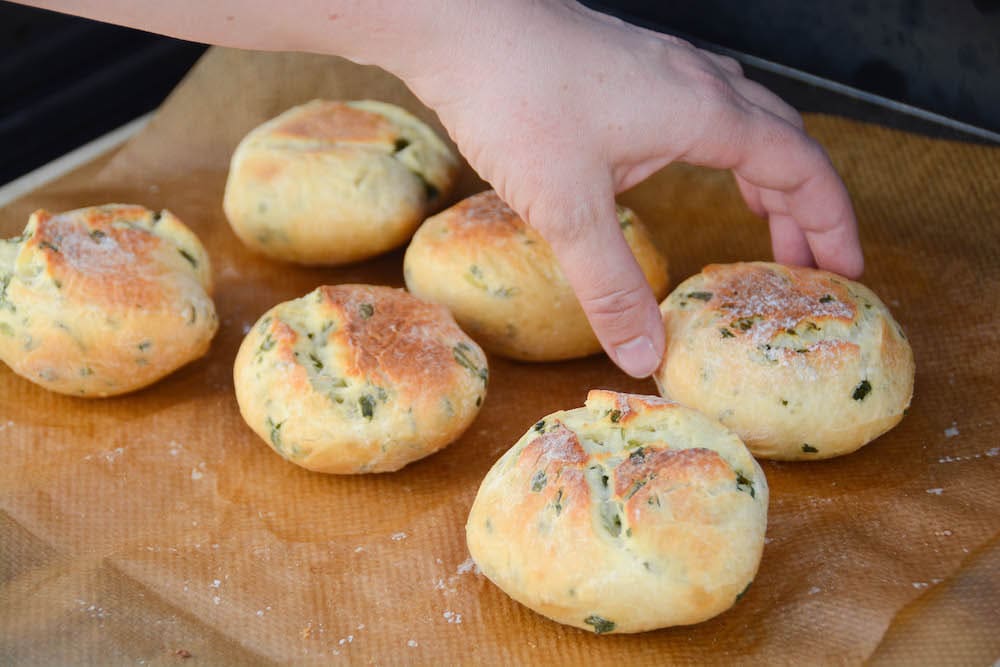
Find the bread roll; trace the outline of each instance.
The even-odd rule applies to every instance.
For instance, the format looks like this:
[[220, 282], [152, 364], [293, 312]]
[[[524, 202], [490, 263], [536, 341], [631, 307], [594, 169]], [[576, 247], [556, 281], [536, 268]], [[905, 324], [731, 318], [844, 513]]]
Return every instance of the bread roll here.
[[196, 236], [168, 210], [156, 213], [140, 206], [111, 204], [52, 215], [42, 209], [33, 213], [22, 235], [0, 243], [0, 358], [18, 374], [54, 392], [86, 397], [103, 397], [126, 393], [148, 385], [207, 352], [218, 323], [211, 297], [211, 272], [208, 256]]
[[[446, 305], [462, 327], [490, 352], [523, 361], [551, 361], [587, 356], [602, 349], [579, 303], [547, 242], [502, 202], [494, 191], [487, 191], [471, 197], [427, 220], [414, 236], [404, 258], [404, 275], [408, 289], [421, 298]], [[667, 264], [636, 215], [627, 208], [618, 207], [619, 221], [624, 235], [658, 300], [664, 297], [668, 287]]]
[[661, 305], [667, 339], [667, 353], [655, 377], [663, 395], [715, 418], [738, 433], [757, 457], [785, 460], [817, 460], [851, 453], [899, 423], [913, 393], [914, 357], [901, 328], [877, 296], [861, 284], [824, 271], [756, 262], [709, 266], [677, 287]]
[[486, 358], [479, 347], [461, 331], [444, 307], [424, 303], [402, 290], [366, 285], [323, 286], [303, 297], [274, 306], [255, 325], [241, 345], [234, 367], [236, 397], [246, 423], [281, 456], [309, 470], [342, 474], [392, 471], [441, 449], [459, 437], [472, 422], [485, 398], [488, 375]]
[[335, 265], [366, 259], [404, 243], [432, 208], [449, 195], [457, 175], [459, 161], [448, 147], [427, 125], [397, 106], [375, 101], [336, 102], [316, 100], [289, 110], [251, 131], [241, 142], [233, 155], [224, 198], [224, 211], [235, 233], [248, 247], [272, 258], [305, 264]]
[[512, 598], [555, 621], [599, 633], [627, 633], [700, 622], [727, 610], [749, 586], [757, 570], [763, 549], [769, 488], [762, 471], [737, 436], [704, 415], [660, 398], [591, 390], [584, 408], [550, 414], [535, 424], [489, 471], [476, 496], [466, 526], [469, 551], [485, 575]]

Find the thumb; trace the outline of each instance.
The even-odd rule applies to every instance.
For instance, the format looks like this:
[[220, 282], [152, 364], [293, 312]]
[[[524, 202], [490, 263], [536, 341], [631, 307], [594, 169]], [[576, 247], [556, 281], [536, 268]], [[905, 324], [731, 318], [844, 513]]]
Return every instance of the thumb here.
[[531, 206], [525, 219], [546, 238], [558, 259], [563, 272], [578, 298], [598, 339], [611, 359], [628, 374], [637, 377], [647, 377], [658, 367], [664, 351], [663, 325], [655, 297], [622, 233], [617, 216], [611, 182], [606, 176], [598, 188], [590, 178], [571, 187], [545, 188], [546, 194]]

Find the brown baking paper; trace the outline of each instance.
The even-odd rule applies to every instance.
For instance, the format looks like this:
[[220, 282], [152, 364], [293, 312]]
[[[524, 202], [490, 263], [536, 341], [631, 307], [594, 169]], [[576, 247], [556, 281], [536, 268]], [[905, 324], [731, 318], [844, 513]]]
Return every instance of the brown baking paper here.
[[[654, 393], [652, 382], [629, 379], [602, 357], [557, 364], [519, 364], [491, 357], [491, 383], [483, 411], [465, 436], [443, 451], [393, 474], [341, 477], [310, 473], [280, 459], [240, 420], [230, 370], [244, 331], [269, 307], [325, 283], [368, 282], [401, 286], [401, 251], [341, 269], [307, 269], [270, 262], [243, 249], [222, 217], [221, 202], [227, 159], [241, 135], [260, 122], [311, 97], [381, 99], [402, 104], [441, 127], [398, 81], [375, 69], [321, 57], [214, 50], [201, 61], [141, 134], [113, 156], [0, 210], [0, 233], [15, 236], [36, 207], [58, 211], [114, 201], [170, 208], [196, 231], [212, 255], [221, 328], [208, 356], [144, 391], [118, 398], [88, 401], [51, 394], [0, 367], [0, 662], [28, 664], [241, 664], [348, 662], [362, 664], [783, 664], [880, 662], [988, 664], [1000, 655], [1000, 446], [996, 435], [1000, 389], [1000, 149], [938, 141], [830, 117], [808, 117], [808, 129], [828, 148], [854, 196], [869, 266], [863, 280], [889, 304], [912, 340], [917, 362], [916, 393], [907, 418], [897, 428], [854, 455], [821, 463], [762, 463], [772, 490], [767, 542], [759, 575], [745, 598], [730, 611], [703, 624], [629, 636], [597, 636], [550, 622], [512, 601], [473, 569], [464, 541], [464, 521], [479, 483], [493, 461], [538, 418], [554, 410], [581, 405], [590, 387]], [[674, 165], [621, 197], [653, 228], [657, 242], [669, 256], [674, 285], [708, 263], [769, 258], [767, 226], [746, 211], [728, 174]], [[483, 187], [469, 169], [457, 197]]]

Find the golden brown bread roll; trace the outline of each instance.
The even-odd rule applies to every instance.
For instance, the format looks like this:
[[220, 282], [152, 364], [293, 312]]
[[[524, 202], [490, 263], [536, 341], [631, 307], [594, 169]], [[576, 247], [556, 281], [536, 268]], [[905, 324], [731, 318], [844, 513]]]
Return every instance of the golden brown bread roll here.
[[457, 439], [473, 421], [485, 397], [488, 375], [486, 358], [478, 346], [464, 334], [443, 307], [424, 303], [402, 290], [366, 285], [323, 286], [303, 297], [277, 305], [262, 316], [242, 342], [234, 367], [234, 381], [239, 408], [248, 425], [281, 456], [309, 470], [341, 474], [392, 471], [433, 453]]
[[112, 396], [142, 388], [206, 353], [218, 325], [211, 293], [211, 272], [208, 256], [196, 236], [169, 211], [154, 212], [140, 206], [111, 204], [53, 215], [41, 209], [33, 213], [22, 235], [0, 243], [0, 358], [17, 373], [52, 391], [86, 397]]
[[449, 195], [457, 176], [458, 160], [445, 143], [423, 122], [397, 106], [375, 101], [336, 102], [316, 100], [289, 110], [251, 131], [240, 143], [233, 155], [224, 198], [224, 211], [234, 231], [247, 246], [274, 259], [310, 264], [336, 265], [365, 259], [396, 247], [407, 240], [430, 210]]
[[472, 506], [466, 528], [470, 553], [485, 575], [515, 600], [558, 622], [604, 634], [636, 632], [706, 620], [730, 608], [754, 578], [763, 550], [769, 489], [763, 472], [737, 436], [706, 416], [660, 398], [591, 390], [585, 407], [550, 414], [535, 424], [488, 472]]
[[[446, 305], [462, 327], [490, 352], [515, 359], [530, 361], [552, 361], [591, 355], [602, 349], [548, 243], [490, 190], [473, 196], [426, 220], [414, 236], [404, 258], [404, 275], [408, 289], [421, 298]], [[623, 233], [658, 300], [666, 294], [668, 287], [667, 262], [636, 215], [625, 207], [617, 208]]]
[[911, 399], [914, 376], [914, 356], [902, 330], [883, 303], [864, 285], [824, 271], [757, 262], [710, 266], [681, 284], [661, 305], [667, 338], [667, 353], [655, 377], [663, 395], [717, 419], [738, 433], [755, 455], [770, 459], [807, 460], [827, 458], [852, 452], [899, 423]]

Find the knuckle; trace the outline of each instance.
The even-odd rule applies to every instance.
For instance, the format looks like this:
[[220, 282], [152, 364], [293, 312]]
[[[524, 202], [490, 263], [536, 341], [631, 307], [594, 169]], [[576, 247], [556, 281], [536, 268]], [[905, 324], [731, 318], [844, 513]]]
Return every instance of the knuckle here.
[[636, 284], [629, 286], [602, 291], [592, 295], [587, 295], [581, 298], [581, 304], [588, 315], [593, 325], [608, 330], [623, 332], [630, 330], [636, 322], [644, 321], [635, 315], [643, 305], [647, 296], [647, 287], [642, 284]]

